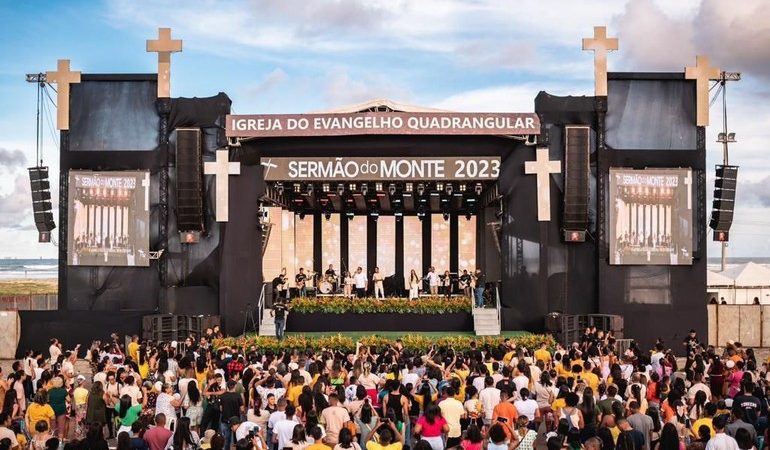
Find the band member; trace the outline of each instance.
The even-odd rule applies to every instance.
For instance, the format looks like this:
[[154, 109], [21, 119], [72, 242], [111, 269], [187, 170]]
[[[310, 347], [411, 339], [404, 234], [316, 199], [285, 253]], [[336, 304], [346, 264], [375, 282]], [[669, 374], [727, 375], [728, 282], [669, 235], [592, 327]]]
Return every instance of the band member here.
[[284, 336], [285, 326], [286, 321], [286, 317], [289, 308], [284, 299], [279, 298], [277, 302], [273, 304], [273, 309], [271, 310], [271, 314], [274, 318], [276, 334], [276, 338], [281, 341]]
[[343, 296], [346, 298], [353, 298], [353, 290], [355, 282], [354, 278], [348, 270], [344, 274], [344, 280]]
[[362, 298], [365, 296], [368, 286], [368, 279], [366, 273], [363, 272], [362, 267], [359, 266], [356, 271], [354, 278], [355, 284], [356, 294], [358, 298]]
[[302, 298], [307, 296], [307, 287], [306, 289], [307, 276], [304, 272], [304, 268], [300, 268], [298, 273], [295, 277], [295, 281], [298, 291], [298, 297]]
[[440, 276], [442, 290], [445, 297], [450, 298], [452, 291], [452, 278], [450, 273], [447, 269], [441, 277]]
[[421, 278], [419, 277], [414, 269], [412, 269], [410, 275], [408, 284], [409, 290], [409, 299], [417, 299], [419, 296], [419, 289], [421, 281]]
[[335, 271], [332, 264], [329, 264], [328, 269], [324, 273], [324, 280], [329, 283], [331, 283], [335, 292], [337, 291], [338, 285], [338, 279]]
[[475, 283], [474, 293], [475, 297], [475, 306], [481, 309], [484, 305], [484, 301], [483, 296], [485, 288], [485, 276], [480, 267], [476, 269], [474, 273], [473, 280]]
[[463, 291], [465, 297], [470, 298], [472, 297], [472, 290], [471, 283], [472, 277], [465, 268], [459, 278], [459, 286]]
[[288, 298], [288, 279], [286, 273], [286, 268], [282, 268], [280, 273], [277, 277], [273, 279], [273, 283], [274, 293], [276, 298]]
[[436, 271], [435, 267], [430, 266], [427, 274], [424, 279], [428, 281], [429, 287], [429, 291], [432, 296], [438, 295], [438, 291], [440, 283], [440, 278]]
[[374, 290], [375, 298], [380, 298], [385, 299], [384, 290], [384, 278], [380, 272], [379, 267], [375, 267], [372, 277], [372, 281], [374, 285]]

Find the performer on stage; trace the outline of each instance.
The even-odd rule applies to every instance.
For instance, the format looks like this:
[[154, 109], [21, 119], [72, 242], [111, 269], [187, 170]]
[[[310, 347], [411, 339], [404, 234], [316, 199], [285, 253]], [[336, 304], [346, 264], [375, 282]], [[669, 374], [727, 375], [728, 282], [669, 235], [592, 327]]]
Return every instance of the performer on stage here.
[[445, 297], [450, 299], [452, 291], [452, 278], [450, 273], [447, 269], [441, 277], [440, 276], [442, 290]]
[[412, 269], [410, 275], [409, 284], [408, 282], [409, 290], [409, 300], [416, 299], [419, 297], [419, 289], [421, 281], [421, 278], [419, 277], [414, 269]]
[[459, 278], [459, 286], [463, 291], [465, 297], [470, 298], [472, 297], [472, 290], [471, 283], [472, 277], [465, 268]]
[[328, 269], [324, 273], [324, 280], [327, 282], [332, 284], [333, 289], [333, 293], [336, 293], [338, 288], [338, 280], [335, 269], [334, 271], [333, 264], [329, 264]]
[[298, 295], [300, 298], [307, 297], [307, 290], [306, 285], [308, 277], [304, 272], [304, 268], [299, 268], [299, 273], [295, 277], [295, 281], [298, 291]]
[[363, 272], [362, 267], [359, 266], [356, 271], [354, 278], [357, 297], [361, 298], [365, 297], [368, 286], [368, 279], [366, 273]]
[[278, 299], [278, 301], [273, 305], [273, 309], [271, 310], [271, 314], [274, 318], [276, 333], [276, 337], [279, 341], [283, 339], [285, 329], [286, 317], [289, 308], [283, 299]]
[[346, 298], [353, 298], [353, 290], [355, 282], [354, 278], [349, 271], [344, 271], [344, 285], [343, 296]]
[[438, 295], [438, 291], [440, 283], [440, 278], [436, 271], [435, 267], [430, 266], [429, 271], [425, 278], [428, 282], [429, 286], [429, 291], [431, 295], [436, 296]]
[[476, 268], [473, 279], [475, 284], [474, 290], [475, 298], [475, 306], [481, 309], [484, 305], [484, 301], [483, 296], [485, 288], [485, 275], [480, 268]]
[[385, 299], [384, 290], [384, 278], [380, 272], [379, 267], [375, 267], [372, 277], [372, 281], [374, 285], [374, 290], [375, 298], [380, 298]]
[[276, 298], [288, 298], [288, 279], [286, 273], [286, 268], [284, 267], [276, 278], [273, 279], [274, 294]]

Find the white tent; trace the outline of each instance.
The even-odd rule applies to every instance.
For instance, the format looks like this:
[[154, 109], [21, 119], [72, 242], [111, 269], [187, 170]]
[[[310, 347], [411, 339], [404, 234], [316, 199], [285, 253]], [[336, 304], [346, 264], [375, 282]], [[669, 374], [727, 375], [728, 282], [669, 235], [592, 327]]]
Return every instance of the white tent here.
[[762, 304], [770, 304], [770, 268], [753, 262], [749, 262], [728, 269], [722, 272], [707, 271], [707, 285], [710, 298], [717, 298], [720, 303], [723, 299], [727, 304], [753, 304], [756, 298]]

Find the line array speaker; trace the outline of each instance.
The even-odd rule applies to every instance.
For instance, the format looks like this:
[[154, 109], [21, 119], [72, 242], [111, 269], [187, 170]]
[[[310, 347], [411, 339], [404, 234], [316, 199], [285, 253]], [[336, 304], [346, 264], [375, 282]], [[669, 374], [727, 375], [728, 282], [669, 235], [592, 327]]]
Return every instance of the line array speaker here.
[[201, 149], [201, 130], [197, 128], [178, 128], [177, 133], [176, 146], [176, 181], [177, 203], [176, 213], [178, 232], [183, 233], [193, 231], [204, 232], [203, 191], [203, 179]]
[[714, 231], [713, 240], [723, 242], [729, 239], [729, 231], [733, 220], [737, 182], [737, 176], [738, 166], [734, 166], [716, 165], [716, 177], [714, 195], [714, 199], [712, 203], [712, 212], [710, 220], [710, 226]]
[[565, 129], [565, 185], [563, 223], [565, 240], [569, 242], [581, 242], [585, 240], [585, 233], [589, 224], [589, 198], [590, 126], [583, 126], [567, 125]]
[[56, 228], [53, 217], [48, 167], [39, 166], [28, 168], [30, 180], [33, 211], [35, 224], [39, 234], [39, 242], [50, 242], [50, 234], [52, 230]]

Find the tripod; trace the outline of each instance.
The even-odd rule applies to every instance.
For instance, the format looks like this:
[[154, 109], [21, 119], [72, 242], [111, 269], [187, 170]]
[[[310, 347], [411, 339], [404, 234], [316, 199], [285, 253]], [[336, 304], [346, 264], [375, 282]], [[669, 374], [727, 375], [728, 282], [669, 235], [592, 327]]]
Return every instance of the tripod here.
[[255, 320], [254, 315], [255, 309], [251, 303], [247, 303], [244, 318], [243, 330], [242, 334], [245, 335], [250, 321], [251, 328], [254, 332], [258, 332], [258, 326]]

